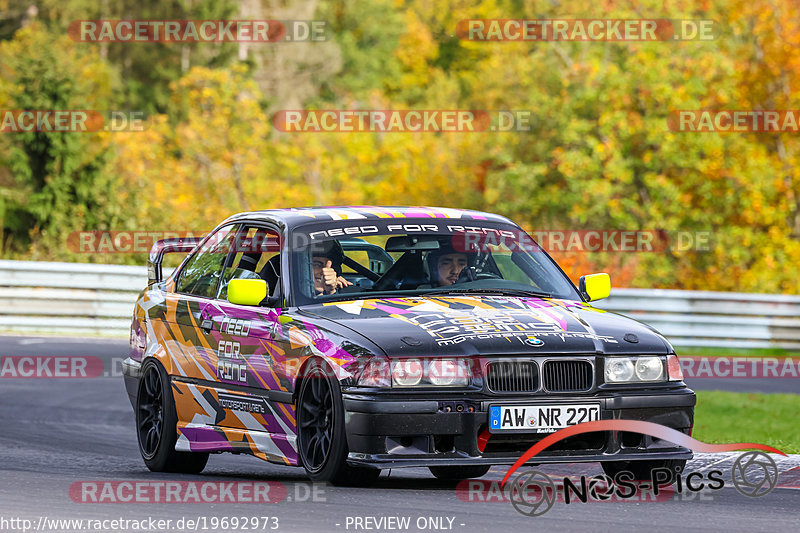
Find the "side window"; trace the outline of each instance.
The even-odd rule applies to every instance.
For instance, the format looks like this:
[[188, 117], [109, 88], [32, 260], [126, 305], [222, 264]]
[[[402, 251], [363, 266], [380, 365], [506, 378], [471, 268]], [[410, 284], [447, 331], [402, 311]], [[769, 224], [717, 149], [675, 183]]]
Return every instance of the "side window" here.
[[270, 294], [272, 293], [277, 283], [280, 266], [279, 262], [280, 244], [279, 234], [274, 231], [259, 227], [242, 226], [236, 237], [233, 259], [225, 269], [220, 290], [219, 299], [227, 300], [227, 290], [229, 282], [233, 279], [263, 279], [268, 282]]
[[230, 249], [237, 225], [230, 225], [222, 228], [212, 235], [186, 264], [182, 270], [176, 285], [176, 292], [206, 297], [215, 297], [218, 284], [227, 255]]
[[[379, 275], [385, 273], [391, 266], [395, 260], [383, 249], [387, 236], [369, 236], [364, 238], [352, 238], [340, 242], [346, 256], [372, 272]], [[343, 274], [359, 273], [349, 265], [342, 265], [342, 270]]]
[[[370, 260], [368, 252], [364, 250], [346, 250], [345, 255], [359, 264], [365, 268], [369, 268], [370, 264]], [[342, 273], [344, 274], [357, 273], [354, 269], [348, 265], [342, 264]]]

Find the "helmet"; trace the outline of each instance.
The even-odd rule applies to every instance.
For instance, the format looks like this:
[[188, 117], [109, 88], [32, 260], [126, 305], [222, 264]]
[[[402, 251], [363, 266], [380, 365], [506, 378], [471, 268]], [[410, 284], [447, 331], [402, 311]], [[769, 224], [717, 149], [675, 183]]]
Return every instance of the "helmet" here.
[[331, 260], [333, 269], [340, 275], [342, 269], [341, 265], [344, 258], [344, 253], [340, 243], [334, 239], [320, 242], [310, 245], [310, 257], [325, 257]]

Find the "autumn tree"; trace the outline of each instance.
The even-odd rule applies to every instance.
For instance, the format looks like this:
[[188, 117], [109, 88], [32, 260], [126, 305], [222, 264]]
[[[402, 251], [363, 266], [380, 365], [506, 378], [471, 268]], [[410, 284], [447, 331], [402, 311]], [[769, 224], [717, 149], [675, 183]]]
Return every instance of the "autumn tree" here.
[[[109, 139], [106, 133], [23, 131], [0, 135], [0, 158], [3, 170], [0, 174], [0, 187], [3, 218], [4, 252], [8, 254], [27, 252], [32, 257], [65, 257], [64, 243], [68, 232], [77, 229], [95, 229], [111, 224], [123, 214], [116, 200], [116, 183], [106, 169], [109, 158]], [[108, 110], [112, 88], [112, 73], [107, 64], [98, 58], [96, 54], [81, 48], [66, 37], [54, 37], [36, 23], [18, 31], [13, 40], [0, 43], [0, 110]]]

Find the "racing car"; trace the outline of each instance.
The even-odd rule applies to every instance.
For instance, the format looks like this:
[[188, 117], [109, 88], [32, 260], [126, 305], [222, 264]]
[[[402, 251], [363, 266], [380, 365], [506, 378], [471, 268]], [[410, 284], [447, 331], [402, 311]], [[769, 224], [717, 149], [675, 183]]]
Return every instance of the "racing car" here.
[[[450, 208], [362, 206], [263, 210], [232, 215], [202, 239], [168, 239], [155, 243], [149, 255], [148, 284], [136, 301], [131, 330], [131, 354], [123, 363], [125, 386], [135, 414], [139, 448], [146, 466], [153, 471], [200, 473], [213, 452], [245, 453], [278, 464], [302, 467], [311, 479], [341, 484], [369, 484], [388, 468], [426, 467], [438, 478], [455, 480], [482, 476], [493, 465], [513, 464], [530, 447], [552, 432], [583, 422], [611, 419], [646, 420], [691, 434], [696, 396], [685, 384], [674, 348], [650, 326], [590, 304], [610, 295], [610, 275], [602, 273], [583, 276], [576, 287], [546, 252], [513, 221], [495, 214]], [[565, 438], [536, 456], [536, 463], [599, 461], [610, 476], [625, 469], [645, 478], [653, 468], [675, 469], [691, 457], [691, 450], [649, 436], [608, 430]], [[162, 266], [165, 254], [186, 255], [169, 275]]]

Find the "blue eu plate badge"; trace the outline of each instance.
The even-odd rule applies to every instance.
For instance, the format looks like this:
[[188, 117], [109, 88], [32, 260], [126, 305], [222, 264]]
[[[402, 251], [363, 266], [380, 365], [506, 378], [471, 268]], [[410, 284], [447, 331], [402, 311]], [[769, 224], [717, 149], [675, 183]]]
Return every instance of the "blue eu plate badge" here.
[[501, 406], [490, 406], [490, 411], [489, 415], [490, 423], [490, 429], [499, 429], [501, 422]]

